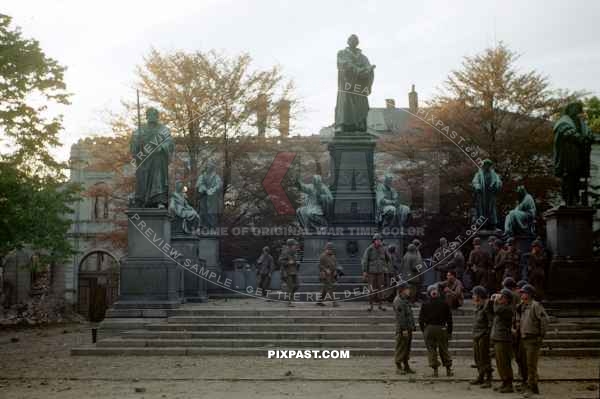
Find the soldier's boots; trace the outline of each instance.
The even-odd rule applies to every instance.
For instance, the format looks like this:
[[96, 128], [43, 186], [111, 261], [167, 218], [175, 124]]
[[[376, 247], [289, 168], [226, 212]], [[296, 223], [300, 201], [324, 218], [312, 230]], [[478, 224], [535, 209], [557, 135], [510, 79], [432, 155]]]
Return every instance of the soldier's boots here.
[[487, 372], [486, 375], [485, 381], [481, 384], [480, 388], [484, 389], [493, 387], [492, 386], [492, 374], [491, 372]]
[[432, 377], [436, 378], [440, 375], [438, 373], [438, 369], [436, 366], [434, 369], [433, 367], [433, 372]]
[[396, 369], [396, 373], [400, 375], [405, 375], [406, 373], [405, 369], [404, 369], [401, 367], [400, 367]]
[[484, 381], [483, 374], [479, 374], [477, 378], [474, 380], [470, 381], [470, 385], [481, 385]]
[[325, 304], [324, 303], [319, 301], [319, 302], [316, 303], [317, 306], [325, 306]]
[[408, 363], [409, 362], [405, 362], [404, 364], [404, 368], [405, 374], [414, 374], [416, 373], [415, 370], [411, 369]]
[[446, 374], [449, 378], [450, 377], [454, 376], [454, 373], [451, 366], [447, 366], [449, 367], [446, 367]]
[[529, 386], [528, 385], [528, 389], [534, 394], [540, 394], [539, 389], [537, 384]]
[[512, 383], [506, 383], [508, 384], [503, 384], [498, 391], [500, 393], [510, 393], [514, 392], [513, 386]]
[[386, 309], [381, 303], [378, 307], [378, 309], [382, 311], [386, 311]]

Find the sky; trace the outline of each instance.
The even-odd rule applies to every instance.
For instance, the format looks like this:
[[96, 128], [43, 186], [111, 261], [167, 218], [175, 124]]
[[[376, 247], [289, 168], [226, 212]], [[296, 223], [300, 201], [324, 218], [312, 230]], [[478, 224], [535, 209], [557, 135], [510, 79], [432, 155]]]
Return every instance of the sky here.
[[501, 41], [521, 55], [517, 65], [523, 70], [534, 69], [548, 77], [553, 87], [574, 90], [586, 90], [600, 97], [600, 2], [591, 0], [555, 1], [542, 0], [436, 1], [273, 0], [117, 1], [93, 1], [57, 0], [51, 1], [3, 0], [0, 12], [13, 16], [13, 25], [21, 27], [24, 36], [37, 39], [46, 53], [68, 68], [65, 77], [72, 104], [64, 109], [64, 130], [61, 135], [63, 146], [55, 152], [63, 160], [67, 159], [71, 144], [86, 136], [109, 134], [108, 114], [121, 111], [121, 99], [135, 100], [135, 69], [152, 48], [164, 51], [182, 50], [189, 51], [217, 49], [231, 56], [247, 51], [252, 56], [254, 68], [267, 68], [279, 63], [285, 76], [293, 80], [305, 110], [291, 135], [317, 134], [321, 128], [333, 122], [337, 85], [336, 52], [346, 46], [346, 39], [352, 33], [358, 34], [363, 53], [377, 66], [373, 90], [369, 100], [372, 107], [383, 107], [387, 98], [394, 98], [398, 107], [407, 106], [410, 87], [414, 83], [421, 103], [432, 97], [439, 89], [450, 71], [458, 69], [464, 56], [472, 56]]

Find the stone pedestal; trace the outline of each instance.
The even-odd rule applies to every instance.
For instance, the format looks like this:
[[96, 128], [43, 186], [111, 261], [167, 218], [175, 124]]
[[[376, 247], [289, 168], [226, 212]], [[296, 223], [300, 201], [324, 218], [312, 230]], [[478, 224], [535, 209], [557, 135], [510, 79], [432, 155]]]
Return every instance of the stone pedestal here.
[[600, 259], [593, 259], [592, 244], [592, 222], [595, 211], [589, 207], [561, 207], [548, 210], [544, 215], [546, 223], [547, 246], [552, 256], [549, 270], [547, 292], [550, 297], [568, 298], [583, 297], [598, 297], [596, 283], [600, 277]]
[[[200, 235], [198, 240], [199, 250], [199, 257], [205, 261], [208, 271], [216, 273], [219, 277], [223, 271], [220, 262], [220, 244], [218, 236], [208, 235]], [[209, 281], [207, 284], [207, 291], [209, 296], [212, 293], [220, 293], [224, 292], [224, 288]]]
[[[188, 259], [190, 264], [197, 264], [201, 267], [207, 262], [199, 256], [200, 252], [200, 239], [196, 236], [185, 234], [174, 234], [172, 241], [172, 247], [182, 255], [177, 258], [180, 264]], [[207, 281], [191, 271], [183, 269], [182, 277], [183, 281], [182, 285], [183, 291], [183, 296], [186, 302], [206, 302], [208, 298], [207, 291]]]
[[126, 213], [129, 219], [128, 228], [128, 254], [121, 266], [120, 277], [120, 293], [119, 300], [115, 303], [114, 308], [129, 308], [133, 306], [140, 308], [148, 307], [157, 308], [175, 308], [182, 302], [183, 286], [183, 269], [176, 264], [169, 256], [172, 250], [171, 237], [171, 226], [166, 209], [138, 209], [129, 209]]
[[353, 134], [336, 135], [328, 147], [331, 159], [331, 174], [334, 178], [331, 189], [334, 199], [332, 224], [336, 226], [373, 226], [375, 222], [376, 211], [375, 196], [374, 153], [376, 142], [374, 136], [366, 133], [357, 133]]

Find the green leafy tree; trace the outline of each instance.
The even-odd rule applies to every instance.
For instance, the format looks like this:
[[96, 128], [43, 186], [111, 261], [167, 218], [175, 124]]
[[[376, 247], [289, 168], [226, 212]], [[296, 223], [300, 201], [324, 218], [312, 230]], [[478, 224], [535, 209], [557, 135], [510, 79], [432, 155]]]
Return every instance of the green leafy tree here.
[[51, 110], [68, 103], [68, 94], [63, 80], [65, 68], [44, 53], [36, 40], [23, 37], [19, 28], [12, 27], [10, 16], [0, 15], [0, 142], [4, 150], [0, 155], [0, 259], [13, 250], [25, 245], [30, 245], [45, 256], [56, 260], [72, 252], [66, 236], [71, 222], [65, 217], [70, 211], [68, 205], [76, 200], [77, 187], [67, 184], [64, 172], [66, 165], [55, 159], [51, 153], [52, 149], [60, 145], [58, 136], [62, 126], [61, 115], [51, 116]]
[[587, 114], [590, 127], [594, 133], [600, 133], [600, 99], [594, 95], [593, 97], [587, 98], [584, 103], [585, 103], [586, 114]]

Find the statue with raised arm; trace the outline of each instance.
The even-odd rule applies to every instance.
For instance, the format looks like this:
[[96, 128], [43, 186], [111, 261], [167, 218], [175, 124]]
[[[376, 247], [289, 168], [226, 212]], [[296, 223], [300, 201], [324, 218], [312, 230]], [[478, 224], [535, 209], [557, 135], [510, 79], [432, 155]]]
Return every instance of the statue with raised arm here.
[[223, 185], [221, 178], [216, 174], [216, 162], [212, 159], [208, 161], [206, 171], [199, 176], [197, 180], [196, 187], [198, 194], [198, 207], [201, 223], [202, 226], [211, 227], [216, 227], [218, 222], [222, 192], [221, 192]]
[[366, 132], [366, 122], [369, 109], [368, 96], [371, 92], [372, 85], [374, 78], [374, 73], [375, 65], [371, 65], [368, 59], [358, 47], [359, 41], [358, 37], [354, 33], [347, 39], [348, 47], [338, 52], [337, 57], [338, 79], [338, 89], [336, 106], [335, 111], [335, 133], [352, 132]]
[[323, 183], [321, 175], [314, 175], [312, 179], [312, 184], [304, 184], [299, 179], [297, 183], [300, 190], [304, 195], [303, 204], [296, 212], [298, 222], [303, 229], [310, 231], [320, 227], [328, 226], [328, 218], [331, 212], [333, 201], [333, 197], [327, 185]]
[[175, 184], [175, 190], [170, 197], [169, 204], [169, 213], [174, 218], [177, 225], [177, 229], [181, 228], [184, 233], [189, 234], [193, 233], [199, 226], [200, 218], [196, 211], [188, 202], [185, 195], [183, 182], [177, 181]]
[[582, 199], [580, 191], [588, 186], [581, 183], [581, 178], [587, 179], [590, 175], [590, 161], [591, 145], [593, 140], [591, 131], [584, 120], [583, 104], [579, 101], [568, 104], [559, 120], [554, 124], [554, 174], [562, 180], [561, 190], [563, 199], [567, 206], [582, 205], [587, 205], [587, 194]]
[[387, 227], [397, 227], [406, 226], [410, 217], [410, 209], [408, 206], [401, 203], [399, 194], [393, 186], [392, 187], [393, 177], [391, 173], [385, 173], [383, 183], [378, 183], [376, 190], [377, 220], [378, 223], [382, 228]]
[[147, 123], [141, 126], [133, 133], [130, 145], [130, 150], [135, 162], [131, 162], [136, 167], [135, 174], [135, 192], [133, 200], [133, 206], [145, 208], [151, 208], [155, 207], [164, 208], [168, 205], [168, 166], [175, 147], [170, 131], [167, 127], [159, 122], [159, 111], [151, 107], [146, 110]]
[[493, 168], [493, 163], [490, 159], [483, 160], [483, 165], [475, 174], [472, 181], [472, 186], [475, 192], [475, 204], [476, 216], [478, 219], [482, 217], [488, 220], [484, 225], [495, 230], [498, 226], [498, 220], [496, 206], [496, 198], [502, 187], [502, 182], [500, 178]]
[[527, 192], [524, 186], [518, 186], [516, 190], [519, 197], [519, 203], [516, 208], [510, 211], [505, 220], [505, 235], [514, 236], [520, 234], [526, 234], [533, 235], [535, 234], [534, 227], [536, 212], [535, 202], [531, 194]]

